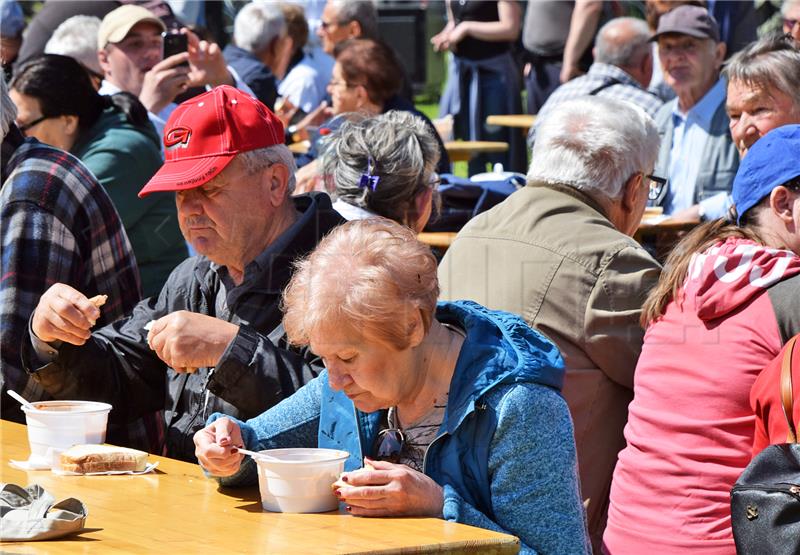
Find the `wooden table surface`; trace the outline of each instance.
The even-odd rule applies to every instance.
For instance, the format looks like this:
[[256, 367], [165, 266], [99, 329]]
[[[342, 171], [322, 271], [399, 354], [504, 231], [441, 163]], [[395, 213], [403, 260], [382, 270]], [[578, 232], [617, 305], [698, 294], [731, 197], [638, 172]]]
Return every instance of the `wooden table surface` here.
[[466, 161], [470, 160], [473, 156], [479, 153], [495, 153], [508, 151], [509, 147], [508, 143], [500, 141], [466, 141], [458, 140], [456, 141], [449, 141], [445, 143], [445, 147], [452, 162]]
[[536, 119], [536, 115], [526, 114], [512, 114], [508, 115], [491, 115], [486, 118], [486, 124], [493, 125], [526, 129], [528, 129], [532, 126]]
[[76, 496], [89, 508], [85, 532], [62, 539], [40, 542], [1, 542], [0, 551], [5, 554], [154, 553], [186, 554], [249, 553], [376, 553], [389, 554], [412, 553], [517, 553], [519, 541], [512, 536], [432, 518], [357, 518], [342, 511], [318, 514], [281, 514], [262, 511], [257, 488], [220, 490], [214, 481], [206, 478], [197, 465], [151, 455], [148, 460], [160, 462], [155, 473], [135, 476], [59, 476], [47, 471], [20, 471], [9, 466], [9, 459], [25, 460], [29, 454], [26, 430], [22, 425], [0, 420], [0, 441], [2, 445], [0, 480], [24, 486], [37, 482], [58, 500]]
[[432, 247], [443, 248], [445, 249], [449, 247], [457, 234], [456, 232], [420, 232], [417, 236], [420, 241]]

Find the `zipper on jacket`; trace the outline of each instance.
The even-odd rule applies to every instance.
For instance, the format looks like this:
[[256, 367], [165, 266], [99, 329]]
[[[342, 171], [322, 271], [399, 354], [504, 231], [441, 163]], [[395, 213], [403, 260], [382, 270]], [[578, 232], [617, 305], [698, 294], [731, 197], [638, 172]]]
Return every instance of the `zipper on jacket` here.
[[353, 409], [354, 419], [356, 423], [358, 432], [358, 438], [359, 448], [361, 452], [360, 461], [363, 468], [365, 455], [364, 452], [364, 448], [362, 443], [361, 422], [358, 416], [358, 411], [352, 401], [351, 402]]
[[800, 485], [796, 485], [787, 483], [782, 487], [779, 485], [776, 486], [772, 485], [753, 485], [743, 486], [741, 485], [732, 487], [732, 492], [757, 491], [763, 491], [773, 493], [786, 493], [796, 498], [800, 501]]
[[433, 445], [439, 440], [449, 434], [444, 432], [434, 438], [428, 446], [423, 456], [423, 463], [422, 465], [423, 473], [429, 476], [427, 465], [427, 456]]

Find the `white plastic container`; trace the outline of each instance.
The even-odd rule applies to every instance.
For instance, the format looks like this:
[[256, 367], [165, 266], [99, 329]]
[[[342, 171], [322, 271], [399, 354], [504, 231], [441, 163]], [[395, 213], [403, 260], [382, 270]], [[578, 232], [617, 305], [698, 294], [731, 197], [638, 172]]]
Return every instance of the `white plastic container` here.
[[87, 401], [45, 401], [33, 403], [35, 411], [23, 407], [26, 417], [28, 437], [31, 451], [29, 462], [34, 465], [53, 466], [60, 452], [76, 444], [100, 444], [105, 441], [108, 416], [112, 406], [106, 403]]
[[526, 176], [522, 173], [506, 171], [501, 163], [495, 163], [491, 172], [480, 173], [470, 176], [470, 180], [474, 182], [501, 181], [511, 180], [518, 189], [526, 184]]
[[332, 511], [338, 509], [338, 499], [333, 493], [332, 486], [344, 469], [344, 463], [350, 454], [339, 450], [316, 448], [288, 448], [260, 451], [272, 459], [257, 458], [259, 486], [263, 510], [274, 512], [295, 513], [314, 513]]

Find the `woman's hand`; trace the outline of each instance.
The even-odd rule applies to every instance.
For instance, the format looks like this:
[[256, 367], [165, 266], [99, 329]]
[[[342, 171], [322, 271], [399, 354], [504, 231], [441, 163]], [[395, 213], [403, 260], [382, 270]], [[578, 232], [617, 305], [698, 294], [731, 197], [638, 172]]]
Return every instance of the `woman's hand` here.
[[223, 417], [195, 433], [193, 440], [196, 446], [195, 454], [201, 466], [214, 476], [229, 476], [235, 474], [238, 470], [244, 455], [233, 452], [232, 448], [244, 445], [239, 426], [228, 418]]
[[445, 27], [437, 34], [432, 37], [430, 41], [435, 51], [443, 51], [449, 49], [450, 44], [449, 37], [450, 33], [454, 27], [454, 23], [450, 20]]
[[347, 505], [348, 512], [358, 516], [420, 516], [441, 517], [443, 508], [443, 488], [429, 477], [404, 465], [366, 459], [366, 463], [370, 464], [375, 470], [360, 470], [346, 473], [333, 485], [335, 494]]
[[448, 37], [447, 46], [452, 51], [461, 41], [469, 36], [471, 27], [470, 26], [471, 22], [465, 21], [456, 25], [450, 32]]

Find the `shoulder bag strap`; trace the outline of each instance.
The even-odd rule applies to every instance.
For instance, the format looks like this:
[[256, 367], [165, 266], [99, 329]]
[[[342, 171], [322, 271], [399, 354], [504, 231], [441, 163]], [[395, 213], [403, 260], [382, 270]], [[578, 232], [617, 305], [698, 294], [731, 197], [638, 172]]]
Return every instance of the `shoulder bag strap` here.
[[798, 335], [789, 340], [782, 363], [780, 383], [781, 391], [781, 397], [784, 414], [786, 418], [788, 426], [787, 443], [797, 443], [797, 434], [795, 426], [793, 422], [793, 398], [792, 375], [792, 361], [794, 349], [797, 341]]
[[613, 77], [610, 77], [600, 85], [586, 94], [590, 96], [595, 96], [600, 92], [610, 87], [619, 84], [623, 84], [620, 80]]

